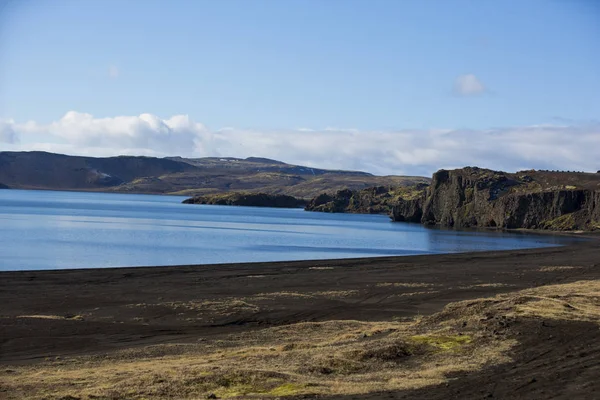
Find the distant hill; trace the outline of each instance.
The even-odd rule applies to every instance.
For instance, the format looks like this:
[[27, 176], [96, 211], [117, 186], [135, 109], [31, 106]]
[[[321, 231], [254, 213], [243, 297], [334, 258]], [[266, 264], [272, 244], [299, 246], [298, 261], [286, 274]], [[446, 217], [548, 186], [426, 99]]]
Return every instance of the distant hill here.
[[49, 189], [88, 190], [112, 188], [140, 177], [189, 172], [195, 170], [191, 165], [166, 159], [124, 156], [105, 158], [98, 158], [71, 156], [42, 152], [0, 152], [0, 182], [13, 188], [38, 189]]
[[336, 174], [362, 176], [374, 176], [368, 173], [359, 171], [331, 170], [307, 167], [289, 164], [279, 161], [265, 158], [251, 157], [243, 159], [229, 157], [225, 158], [220, 158], [212, 157], [189, 159], [180, 157], [170, 157], [169, 159], [175, 161], [184, 162], [197, 167], [204, 168], [212, 168], [232, 170], [240, 170], [248, 172], [274, 172], [301, 175], [313, 175]]
[[0, 152], [0, 183], [14, 189], [35, 189], [101, 191], [113, 192], [200, 195], [237, 191], [258, 192], [272, 194], [283, 194], [303, 198], [311, 198], [324, 192], [333, 193], [343, 189], [358, 190], [374, 186], [403, 186], [429, 182], [429, 178], [398, 176], [375, 176], [365, 172], [321, 169], [289, 164], [279, 161], [255, 157], [245, 159], [212, 157], [190, 159], [178, 157], [163, 158], [128, 156], [100, 158], [62, 155], [44, 152]]

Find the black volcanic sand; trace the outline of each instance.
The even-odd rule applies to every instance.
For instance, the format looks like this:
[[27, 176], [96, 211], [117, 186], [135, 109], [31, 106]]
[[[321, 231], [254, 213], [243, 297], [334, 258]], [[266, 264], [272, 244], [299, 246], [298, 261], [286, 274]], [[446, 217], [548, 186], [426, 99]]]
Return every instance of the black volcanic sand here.
[[[0, 273], [0, 365], [33, 364], [48, 357], [86, 355], [160, 343], [191, 343], [206, 338], [289, 323], [343, 319], [375, 321], [429, 314], [440, 311], [449, 302], [490, 296], [537, 286], [600, 278], [599, 241], [594, 237], [589, 241], [562, 247], [509, 251], [444, 255], [222, 265], [6, 272]], [[524, 325], [520, 345], [522, 349], [512, 364], [493, 367], [476, 373], [461, 375], [447, 384], [413, 391], [372, 394], [370, 398], [425, 398], [436, 399], [459, 398], [598, 398], [600, 389], [600, 329], [591, 323], [553, 321], [546, 324]], [[179, 306], [190, 302], [228, 305], [230, 300], [277, 292], [281, 294], [254, 301], [259, 308], [245, 307], [243, 303], [232, 301], [230, 306], [207, 308], [199, 320], [197, 310]], [[549, 266], [578, 266], [572, 269], [539, 270]], [[335, 398], [365, 398], [369, 396], [360, 395]], [[435, 285], [436, 291], [424, 289], [428, 285]]]

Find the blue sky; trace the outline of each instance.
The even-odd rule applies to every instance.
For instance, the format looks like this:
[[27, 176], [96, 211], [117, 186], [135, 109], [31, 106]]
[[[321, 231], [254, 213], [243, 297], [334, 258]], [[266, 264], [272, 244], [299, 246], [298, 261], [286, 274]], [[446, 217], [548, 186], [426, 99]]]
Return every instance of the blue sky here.
[[[412, 131], [410, 155], [375, 154], [369, 161], [338, 148], [337, 167], [358, 167], [378, 173], [427, 173], [438, 168], [484, 161], [497, 168], [540, 167], [554, 164], [524, 157], [509, 161], [490, 162], [488, 158], [447, 159], [418, 146], [420, 136], [432, 142], [437, 132], [459, 132], [456, 136], [508, 135], [542, 125], [561, 126], [563, 141], [576, 132], [585, 136], [584, 143], [596, 143], [600, 113], [600, 4], [592, 0], [466, 1], [462, 0], [386, 1], [297, 0], [143, 1], [4, 0], [5, 7], [0, 10], [0, 118], [5, 121], [0, 149], [45, 149], [75, 153], [106, 155], [127, 152], [161, 155], [161, 143], [184, 130], [187, 138], [167, 145], [168, 150], [186, 155], [264, 155], [294, 161], [336, 167], [330, 159], [315, 157], [315, 150], [290, 140], [316, 140], [328, 135], [344, 142], [344, 134], [352, 139], [385, 135], [387, 142], [400, 148], [408, 142], [403, 134]], [[557, 160], [557, 167], [592, 168], [594, 160], [582, 160], [579, 147]], [[174, 127], [167, 122], [179, 115], [187, 115], [189, 127]], [[263, 146], [240, 145], [239, 137], [259, 140]], [[282, 152], [283, 144], [270, 148], [269, 143], [287, 141], [294, 152]], [[69, 111], [88, 117], [64, 119]], [[305, 137], [296, 135], [300, 128], [312, 130]], [[427, 164], [414, 154], [428, 153]], [[544, 133], [535, 138], [544, 142]]]

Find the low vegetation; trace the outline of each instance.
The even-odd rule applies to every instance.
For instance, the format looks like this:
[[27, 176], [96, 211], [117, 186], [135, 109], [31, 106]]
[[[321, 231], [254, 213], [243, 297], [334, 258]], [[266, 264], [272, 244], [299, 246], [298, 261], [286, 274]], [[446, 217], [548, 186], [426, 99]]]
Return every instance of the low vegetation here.
[[200, 204], [219, 205], [242, 206], [265, 207], [286, 208], [294, 208], [303, 207], [306, 203], [304, 200], [285, 195], [277, 195], [262, 193], [232, 192], [193, 197], [182, 202], [186, 204]]
[[[524, 321], [541, 320], [584, 321], [600, 325], [600, 281], [591, 280], [533, 288], [490, 298], [450, 303], [439, 313], [409, 321], [382, 321], [378, 322], [338, 321], [299, 323], [191, 343], [169, 344], [130, 349], [105, 355], [47, 360], [37, 365], [5, 367], [0, 373], [2, 398], [84, 399], [245, 398], [269, 398], [313, 394], [354, 394], [418, 388], [447, 382], [453, 374], [477, 371], [490, 366], [510, 362], [522, 337], [512, 329]], [[215, 304], [197, 305], [199, 312]], [[541, 272], [555, 268], [541, 266]]]

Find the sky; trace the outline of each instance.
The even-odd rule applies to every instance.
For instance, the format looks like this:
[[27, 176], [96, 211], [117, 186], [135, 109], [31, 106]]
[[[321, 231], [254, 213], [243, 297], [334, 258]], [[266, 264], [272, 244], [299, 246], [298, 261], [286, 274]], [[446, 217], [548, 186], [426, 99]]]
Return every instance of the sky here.
[[0, 151], [37, 150], [96, 156], [118, 155], [267, 157], [315, 167], [365, 170], [377, 174], [429, 175], [440, 168], [456, 168], [470, 165], [512, 171], [531, 168], [593, 171], [600, 170], [600, 3], [594, 0], [284, 0], [102, 0], [0, 0]]

